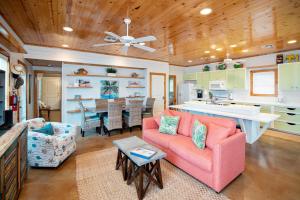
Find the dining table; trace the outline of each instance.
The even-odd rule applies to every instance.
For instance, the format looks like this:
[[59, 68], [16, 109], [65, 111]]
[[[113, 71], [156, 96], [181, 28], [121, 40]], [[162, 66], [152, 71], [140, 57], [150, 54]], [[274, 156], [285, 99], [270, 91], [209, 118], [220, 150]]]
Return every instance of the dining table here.
[[[104, 113], [108, 112], [108, 107], [104, 108], [94, 107], [85, 107], [85, 108], [87, 112], [98, 113]], [[123, 106], [122, 109], [122, 111], [128, 111], [129, 109], [129, 107], [127, 106]], [[143, 111], [144, 110], [148, 108], [151, 108], [151, 106], [148, 106], [144, 105], [143, 107]]]

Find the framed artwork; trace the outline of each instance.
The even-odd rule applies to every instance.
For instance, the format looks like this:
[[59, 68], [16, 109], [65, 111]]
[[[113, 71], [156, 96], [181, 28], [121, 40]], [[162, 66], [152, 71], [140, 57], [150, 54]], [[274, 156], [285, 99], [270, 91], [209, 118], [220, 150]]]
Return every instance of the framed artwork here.
[[101, 80], [100, 83], [100, 95], [101, 99], [114, 99], [119, 97], [119, 82], [117, 81], [105, 80]]

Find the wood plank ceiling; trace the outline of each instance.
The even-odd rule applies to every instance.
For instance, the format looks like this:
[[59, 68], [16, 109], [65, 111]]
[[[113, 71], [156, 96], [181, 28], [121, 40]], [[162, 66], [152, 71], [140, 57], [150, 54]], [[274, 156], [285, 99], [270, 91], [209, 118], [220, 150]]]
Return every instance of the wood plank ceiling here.
[[[118, 46], [92, 47], [94, 43], [102, 43], [105, 36], [103, 31], [110, 31], [125, 36], [125, 26], [122, 19], [129, 16], [132, 20], [129, 32], [131, 36], [138, 37], [148, 35], [155, 35], [159, 40], [146, 44], [158, 50], [152, 54], [131, 47], [127, 56], [166, 61], [171, 64], [185, 66], [218, 61], [222, 61], [228, 52], [232, 58], [238, 58], [300, 48], [300, 0], [212, 0], [208, 1], [198, 0], [88, 0], [0, 0], [0, 13], [12, 27], [25, 44], [29, 44], [56, 47], [60, 47], [64, 44], [68, 44], [70, 49], [89, 51], [109, 54], [122, 55]], [[206, 7], [212, 8], [213, 12], [207, 16], [200, 15], [199, 11]], [[64, 32], [62, 26], [69, 26], [73, 28], [73, 32]], [[267, 44], [272, 44], [274, 48], [261, 48]], [[286, 42], [293, 39], [298, 41], [290, 45]], [[211, 48], [212, 44], [223, 50], [220, 51]], [[173, 46], [173, 54], [169, 50], [169, 45]], [[234, 44], [238, 46], [234, 48], [229, 46]], [[188, 63], [189, 59], [193, 63]]]

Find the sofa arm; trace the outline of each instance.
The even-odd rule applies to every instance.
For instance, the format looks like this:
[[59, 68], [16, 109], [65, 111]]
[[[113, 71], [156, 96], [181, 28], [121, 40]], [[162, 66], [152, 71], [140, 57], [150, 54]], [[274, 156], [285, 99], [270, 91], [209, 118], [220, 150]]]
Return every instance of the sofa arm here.
[[144, 118], [143, 121], [143, 130], [152, 129], [158, 129], [159, 127], [156, 122], [155, 123], [154, 117], [149, 117], [151, 118]]
[[246, 144], [245, 133], [239, 132], [222, 141], [214, 146], [213, 151], [213, 160], [214, 182], [214, 189], [219, 192], [228, 184], [235, 178], [244, 171], [245, 167], [245, 146]]

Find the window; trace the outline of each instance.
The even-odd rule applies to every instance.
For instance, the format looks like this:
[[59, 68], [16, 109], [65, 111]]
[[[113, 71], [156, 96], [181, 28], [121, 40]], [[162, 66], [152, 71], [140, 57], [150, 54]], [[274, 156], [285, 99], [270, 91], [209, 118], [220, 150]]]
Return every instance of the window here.
[[250, 71], [250, 95], [253, 96], [277, 96], [278, 94], [278, 73], [277, 69], [269, 69], [267, 70], [254, 70]]

